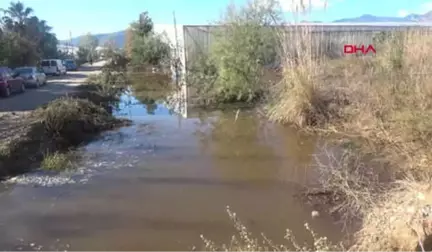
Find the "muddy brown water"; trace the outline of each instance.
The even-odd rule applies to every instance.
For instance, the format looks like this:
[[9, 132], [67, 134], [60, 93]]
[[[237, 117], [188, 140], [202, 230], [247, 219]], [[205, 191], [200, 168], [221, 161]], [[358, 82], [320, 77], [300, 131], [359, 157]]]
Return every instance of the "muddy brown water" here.
[[[236, 119], [236, 110], [207, 112], [198, 110], [189, 112], [189, 119], [174, 115], [162, 105], [153, 105], [149, 114], [144, 105], [138, 102], [123, 108], [117, 115], [132, 118], [134, 125], [103, 134], [101, 138], [81, 148], [83, 169], [80, 173], [69, 175], [76, 182], [48, 187], [42, 184], [22, 183], [4, 185], [0, 191], [0, 249], [47, 250], [189, 250], [194, 246], [198, 249], [202, 248], [201, 234], [217, 242], [228, 242], [236, 232], [226, 212], [227, 205], [256, 236], [262, 232], [276, 242], [282, 242], [287, 227], [292, 230], [300, 242], [309, 241], [309, 235], [303, 226], [307, 221], [315, 231], [337, 241], [343, 237], [340, 226], [322, 212], [319, 218], [311, 219], [312, 208], [297, 198], [298, 189], [316, 179], [316, 172], [311, 168], [315, 161], [314, 155], [319, 155], [321, 141], [315, 137], [305, 136], [291, 129], [272, 124], [255, 116], [252, 112], [241, 111]], [[27, 179], [41, 175], [35, 173], [26, 175]]]

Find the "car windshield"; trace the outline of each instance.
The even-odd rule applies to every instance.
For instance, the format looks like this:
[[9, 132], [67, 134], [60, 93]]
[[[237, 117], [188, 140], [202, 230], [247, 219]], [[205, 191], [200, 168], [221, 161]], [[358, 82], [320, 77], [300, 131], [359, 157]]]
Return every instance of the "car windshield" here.
[[41, 66], [44, 66], [49, 67], [50, 65], [49, 61], [42, 61], [41, 64]]
[[68, 64], [74, 64], [74, 61], [72, 60], [66, 60], [65, 63]]
[[33, 69], [31, 68], [19, 68], [15, 69], [15, 72], [19, 74], [29, 74], [33, 72]]

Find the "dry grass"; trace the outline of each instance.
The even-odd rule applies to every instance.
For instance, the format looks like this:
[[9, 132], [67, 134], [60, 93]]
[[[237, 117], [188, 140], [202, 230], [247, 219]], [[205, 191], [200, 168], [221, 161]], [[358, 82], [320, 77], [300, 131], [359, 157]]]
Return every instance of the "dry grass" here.
[[[418, 29], [390, 34], [384, 40], [374, 44], [377, 54], [372, 56], [328, 57], [332, 53], [317, 55], [312, 44], [310, 27], [294, 27], [298, 30], [294, 37], [286, 33], [279, 33], [283, 78], [272, 88], [266, 109], [267, 114], [271, 120], [309, 130], [335, 134], [342, 138], [354, 139], [361, 144], [355, 149], [348, 149], [339, 157], [328, 152], [329, 163], [319, 164], [322, 186], [321, 191], [333, 198], [339, 198], [332, 210], [344, 213], [347, 220], [357, 215], [362, 224], [350, 251], [407, 250], [432, 250], [432, 244], [430, 212], [432, 196], [430, 183], [432, 160], [432, 74], [432, 33], [423, 29]], [[206, 250], [223, 250], [250, 251], [255, 250], [304, 250], [301, 246], [288, 247], [284, 246], [272, 246], [270, 242], [265, 246], [250, 237], [244, 226], [238, 224], [236, 217], [228, 211], [238, 230], [241, 238], [233, 238], [232, 244], [224, 246], [217, 246], [205, 239]], [[307, 11], [307, 6], [311, 6], [311, 1], [303, 0], [297, 11]], [[311, 247], [307, 250], [326, 250], [326, 248]], [[281, 0], [292, 4], [299, 1]]]
[[294, 61], [289, 55], [285, 58], [284, 79], [276, 88], [271, 106], [268, 111], [270, 118], [276, 121], [293, 124], [302, 127], [318, 127], [322, 129], [330, 129], [380, 141], [391, 147], [386, 149], [389, 155], [396, 150], [396, 156], [401, 157], [396, 160], [399, 165], [402, 158], [411, 160], [402, 164], [414, 163], [420, 165], [426, 154], [418, 150], [428, 146], [432, 127], [432, 77], [428, 73], [432, 71], [432, 64], [426, 60], [432, 56], [432, 34], [416, 31], [404, 33], [403, 39], [389, 39], [387, 43], [379, 45], [376, 57], [366, 58], [346, 58], [334, 60], [318, 60], [313, 58], [311, 52], [306, 51]]
[[381, 195], [376, 201], [377, 202], [370, 210], [364, 218], [363, 228], [356, 234], [357, 238], [357, 243], [349, 250], [356, 251], [429, 251], [432, 249], [431, 242], [431, 221], [432, 189], [429, 181], [419, 182], [410, 179], [406, 179], [397, 183], [395, 188]]
[[[275, 88], [268, 111], [269, 118], [279, 122], [290, 124], [303, 128], [335, 133], [347, 137], [360, 139], [363, 144], [356, 152], [349, 150], [341, 157], [333, 157], [329, 154], [330, 164], [321, 164], [323, 190], [329, 193], [332, 198], [341, 197], [342, 201], [337, 203], [334, 210], [362, 218], [362, 228], [356, 235], [357, 240], [351, 250], [357, 251], [372, 250], [419, 250], [430, 233], [423, 231], [424, 221], [418, 211], [429, 204], [429, 180], [431, 173], [432, 157], [431, 153], [432, 119], [432, 70], [432, 64], [429, 60], [432, 55], [432, 33], [416, 30], [392, 35], [384, 43], [377, 45], [377, 54], [373, 57], [349, 57], [337, 59], [316, 58], [304, 43], [307, 43], [307, 31], [303, 31], [306, 37], [298, 42], [297, 49], [302, 52], [294, 56], [284, 51], [284, 79]], [[370, 153], [375, 156], [372, 163], [392, 168], [387, 177], [401, 179], [396, 184], [380, 178], [379, 170], [371, 163]], [[423, 195], [426, 199], [418, 201], [417, 194]], [[367, 161], [362, 160], [364, 155], [368, 156]]]
[[227, 206], [227, 212], [231, 221], [233, 222], [234, 226], [237, 231], [237, 235], [232, 236], [230, 244], [216, 244], [202, 235], [201, 236], [204, 243], [202, 250], [207, 251], [294, 251], [339, 251], [344, 250], [342, 246], [333, 244], [324, 236], [320, 236], [311, 229], [308, 224], [305, 224], [305, 228], [309, 231], [312, 242], [313, 243], [299, 242], [289, 229], [284, 237], [288, 244], [276, 244], [272, 241], [262, 234], [260, 238], [255, 238], [242, 223], [235, 213]]

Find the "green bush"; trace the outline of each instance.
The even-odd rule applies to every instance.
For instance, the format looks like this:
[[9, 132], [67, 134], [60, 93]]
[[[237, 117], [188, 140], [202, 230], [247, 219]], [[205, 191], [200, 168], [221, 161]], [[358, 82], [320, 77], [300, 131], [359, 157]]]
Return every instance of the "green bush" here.
[[54, 152], [54, 153], [45, 155], [41, 163], [41, 168], [48, 171], [57, 171], [66, 170], [72, 167], [72, 161], [73, 157], [71, 153], [67, 153]]
[[250, 4], [237, 10], [233, 5], [229, 7], [226, 15], [221, 22], [222, 28], [214, 33], [214, 41], [210, 47], [210, 51], [208, 56], [203, 56], [193, 63], [189, 70], [188, 83], [195, 88], [199, 99], [207, 103], [214, 103], [235, 102], [239, 101], [246, 102], [250, 102], [259, 97], [262, 92], [268, 88], [264, 85], [263, 78], [265, 68], [269, 65], [277, 61], [277, 52], [279, 47], [276, 32], [270, 26], [274, 21], [278, 19], [278, 14], [272, 6], [262, 7], [258, 7]]

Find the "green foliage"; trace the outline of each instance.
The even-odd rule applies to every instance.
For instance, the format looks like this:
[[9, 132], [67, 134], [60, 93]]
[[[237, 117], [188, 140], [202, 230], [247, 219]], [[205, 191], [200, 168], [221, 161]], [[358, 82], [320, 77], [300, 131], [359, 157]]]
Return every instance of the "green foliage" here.
[[73, 165], [72, 161], [74, 157], [71, 153], [67, 153], [55, 152], [53, 153], [47, 153], [44, 157], [41, 163], [41, 167], [43, 170], [50, 171], [61, 171], [66, 170], [72, 167]]
[[77, 53], [77, 64], [79, 65], [84, 63], [87, 62], [88, 56], [90, 53], [91, 52], [87, 49], [83, 47], [79, 47]]
[[152, 19], [148, 16], [148, 12], [144, 12], [139, 15], [139, 20], [131, 25], [137, 36], [142, 37], [150, 35], [152, 32], [154, 27]]
[[1, 19], [3, 26], [1, 27], [0, 38], [0, 63], [12, 67], [36, 64], [40, 58], [48, 58], [57, 57], [58, 53], [57, 47], [58, 41], [55, 35], [51, 32], [52, 28], [46, 24], [46, 21], [40, 19], [36, 16], [32, 16], [33, 8], [25, 7], [22, 2], [17, 2], [11, 2], [9, 7], [6, 9], [1, 9], [4, 15]]
[[168, 59], [169, 59], [171, 50], [170, 46], [164, 41], [162, 36], [154, 34], [150, 34], [149, 36], [139, 37], [141, 36], [136, 36], [133, 41], [132, 56], [132, 64], [137, 65], [146, 65], [159, 66]]
[[81, 64], [85, 62], [91, 62], [99, 58], [96, 50], [97, 46], [98, 48], [99, 42], [98, 38], [89, 33], [81, 39], [80, 42], [78, 54], [78, 61]]
[[140, 14], [139, 20], [131, 25], [132, 33], [131, 64], [136, 67], [149, 66], [163, 67], [169, 61], [171, 52], [171, 47], [167, 42], [168, 40], [162, 35], [155, 34], [153, 30], [153, 22], [146, 11]]
[[250, 4], [240, 9], [236, 9], [233, 5], [229, 7], [224, 18], [221, 22], [223, 28], [213, 34], [215, 39], [211, 46], [209, 56], [202, 56], [193, 63], [192, 69], [187, 70], [192, 73], [188, 75], [188, 83], [194, 86], [200, 99], [206, 103], [213, 103], [243, 101], [249, 102], [259, 97], [263, 90], [267, 89], [263, 84], [263, 77], [266, 66], [273, 63], [277, 60], [278, 41], [275, 31], [269, 26], [279, 19], [279, 14], [275, 10], [272, 2], [266, 6], [258, 6]]
[[87, 35], [83, 37], [80, 41], [80, 47], [83, 47], [89, 50], [95, 50], [96, 48], [99, 44], [98, 38], [94, 36], [90, 33], [87, 33]]

